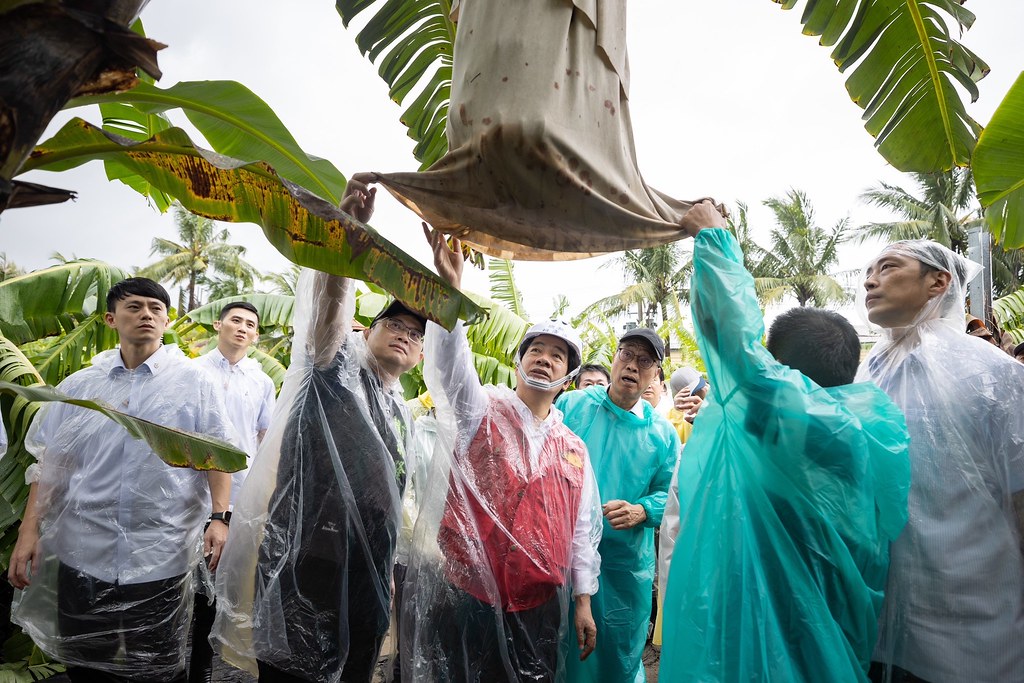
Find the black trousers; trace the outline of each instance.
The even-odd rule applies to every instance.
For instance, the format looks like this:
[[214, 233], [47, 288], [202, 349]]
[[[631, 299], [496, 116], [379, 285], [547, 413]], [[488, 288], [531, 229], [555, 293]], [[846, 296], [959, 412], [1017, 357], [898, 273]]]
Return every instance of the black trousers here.
[[[59, 660], [90, 665], [75, 664], [68, 667], [68, 678], [75, 683], [142, 682], [178, 683], [186, 680], [182, 652], [189, 613], [182, 601], [182, 589], [186, 575], [156, 581], [134, 584], [107, 583], [61, 563], [58, 570], [58, 628], [62, 641]], [[107, 672], [114, 667], [138, 671], [138, 675], [123, 676]]]
[[193, 608], [192, 641], [188, 678], [189, 683], [205, 683], [212, 680], [213, 654], [213, 649], [209, 641], [216, 615], [216, 601], [205, 595], [197, 592]]
[[[446, 683], [530, 683], [554, 681], [558, 667], [559, 633], [564, 612], [558, 595], [536, 608], [514, 612], [500, 611], [453, 586], [448, 586], [446, 601], [438, 615], [437, 630], [443, 664], [436, 669], [447, 672]], [[507, 663], [502, 651], [507, 652]]]
[[379, 653], [388, 629], [390, 595], [385, 596], [386, 602], [379, 595], [376, 571], [353, 571], [353, 565], [359, 566], [360, 551], [354, 550], [352, 554], [356, 561], [346, 565], [331, 560], [307, 556], [293, 565], [291, 571], [283, 572], [280, 581], [285, 622], [285, 631], [290, 651], [259, 659], [260, 681], [327, 681], [339, 670], [343, 683], [370, 683]]
[[884, 664], [880, 662], [875, 661], [870, 664], [869, 677], [872, 683], [929, 683], [928, 681], [916, 676], [910, 672], [897, 666]]

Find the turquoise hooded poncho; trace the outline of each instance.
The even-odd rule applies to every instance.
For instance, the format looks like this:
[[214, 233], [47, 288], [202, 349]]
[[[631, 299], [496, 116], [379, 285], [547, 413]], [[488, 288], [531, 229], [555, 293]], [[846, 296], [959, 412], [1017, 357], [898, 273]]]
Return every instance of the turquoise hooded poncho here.
[[643, 417], [616, 406], [609, 397], [605, 387], [595, 386], [585, 390], [568, 392], [559, 399], [558, 406], [564, 413], [564, 421], [587, 445], [603, 504], [611, 500], [624, 500], [644, 507], [647, 520], [630, 529], [616, 530], [605, 520], [600, 546], [601, 568], [598, 592], [592, 596], [591, 606], [598, 630], [598, 646], [586, 661], [579, 662], [575, 642], [568, 644], [566, 667], [570, 683], [605, 681], [628, 683], [645, 680], [641, 658], [647, 635], [655, 571], [654, 532], [661, 523], [669, 486], [678, 457], [680, 443], [674, 427], [645, 401], [641, 401]]
[[742, 253], [730, 232], [707, 228], [695, 238], [692, 302], [699, 345], [713, 392], [698, 417], [679, 466], [680, 529], [668, 578], [661, 669], [662, 681], [742, 681], [866, 681], [888, 567], [888, 546], [905, 524], [910, 473], [904, 416], [882, 391], [868, 383], [825, 388], [775, 360], [761, 343], [764, 329], [752, 278], [742, 265]]

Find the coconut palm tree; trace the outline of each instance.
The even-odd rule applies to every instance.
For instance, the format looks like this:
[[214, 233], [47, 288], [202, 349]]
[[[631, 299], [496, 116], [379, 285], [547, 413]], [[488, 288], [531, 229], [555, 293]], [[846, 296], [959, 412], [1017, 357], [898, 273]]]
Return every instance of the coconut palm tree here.
[[10, 260], [5, 252], [0, 252], [0, 282], [24, 274], [25, 271], [12, 260]]
[[[917, 186], [913, 192], [884, 182], [862, 194], [861, 198], [872, 205], [892, 211], [898, 217], [893, 221], [870, 223], [859, 227], [852, 232], [852, 240], [862, 242], [876, 238], [886, 242], [907, 239], [932, 239], [963, 255], [968, 255], [968, 230], [983, 224], [984, 218], [983, 211], [977, 203], [972, 173], [969, 168], [955, 168], [950, 172], [934, 174], [910, 174]], [[1006, 296], [1024, 284], [1024, 251], [995, 245], [992, 250], [992, 272], [994, 297]]]
[[271, 273], [263, 277], [263, 281], [271, 285], [271, 293], [289, 296], [295, 296], [299, 276], [301, 272], [301, 267], [293, 263], [285, 272]]
[[820, 307], [849, 300], [849, 296], [840, 282], [830, 273], [837, 264], [837, 246], [844, 238], [849, 222], [847, 218], [838, 221], [829, 231], [816, 225], [813, 207], [804, 192], [792, 188], [783, 198], [774, 197], [763, 202], [775, 215], [777, 226], [771, 232], [771, 249], [766, 251], [758, 264], [758, 270], [763, 279], [763, 300], [768, 303], [780, 300], [787, 294], [794, 296], [801, 307], [810, 304]]
[[932, 239], [963, 255], [967, 253], [968, 229], [981, 222], [980, 207], [973, 206], [974, 185], [970, 169], [957, 168], [947, 173], [932, 174], [910, 173], [917, 186], [915, 194], [898, 186], [882, 182], [862, 194], [861, 199], [867, 203], [890, 211], [897, 216], [896, 220], [871, 223], [856, 228], [851, 235], [852, 240], [859, 243], [872, 239], [891, 241], [910, 239]]
[[246, 250], [244, 246], [228, 244], [229, 234], [228, 229], [218, 229], [213, 220], [199, 217], [176, 204], [175, 209], [175, 220], [181, 243], [161, 238], [154, 238], [150, 255], [162, 257], [158, 261], [139, 270], [137, 275], [159, 281], [167, 281], [173, 284], [187, 283], [187, 310], [192, 310], [200, 304], [199, 287], [212, 283], [217, 275], [246, 283], [241, 289], [251, 291], [254, 281], [259, 278], [258, 271], [242, 258]]

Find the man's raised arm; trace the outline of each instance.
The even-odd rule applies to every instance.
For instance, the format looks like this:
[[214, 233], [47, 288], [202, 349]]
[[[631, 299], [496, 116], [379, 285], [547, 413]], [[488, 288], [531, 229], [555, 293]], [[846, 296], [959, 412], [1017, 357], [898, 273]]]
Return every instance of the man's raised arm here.
[[[307, 348], [313, 363], [317, 367], [326, 367], [333, 361], [351, 328], [351, 321], [354, 310], [354, 294], [350, 279], [316, 271], [312, 275], [313, 279], [310, 295], [311, 314]], [[368, 222], [373, 215], [376, 187], [370, 190], [358, 174], [349, 179], [340, 209], [363, 223]]]
[[743, 266], [742, 253], [734, 237], [725, 229], [726, 221], [710, 201], [705, 200], [692, 208], [680, 223], [682, 229], [694, 238], [694, 269], [691, 281], [691, 300], [699, 346], [707, 367], [709, 381], [720, 401], [726, 400], [739, 386], [762, 375], [766, 363], [776, 363], [761, 343], [764, 327], [760, 309], [755, 295], [753, 278]]

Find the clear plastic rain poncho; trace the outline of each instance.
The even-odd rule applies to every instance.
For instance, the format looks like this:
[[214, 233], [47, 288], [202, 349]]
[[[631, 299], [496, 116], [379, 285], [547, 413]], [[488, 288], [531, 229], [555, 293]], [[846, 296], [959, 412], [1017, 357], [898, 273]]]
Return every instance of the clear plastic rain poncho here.
[[[38, 566], [32, 567], [31, 586], [16, 594], [12, 617], [48, 655], [65, 664], [97, 669], [116, 675], [155, 681], [171, 679], [183, 670], [195, 587], [195, 569], [202, 557], [202, 539], [211, 504], [206, 472], [168, 466], [141, 440], [132, 439], [124, 429], [99, 412], [63, 403], [51, 403], [39, 411], [25, 442], [38, 461], [25, 475], [31, 484], [35, 481], [40, 533]], [[56, 388], [72, 397], [100, 400], [126, 413], [164, 425], [237, 443], [218, 389], [176, 346], [163, 346], [136, 370], [125, 369], [118, 349], [96, 355], [91, 366], [68, 377]]]
[[559, 653], [561, 639], [575, 630], [568, 616], [571, 597], [595, 592], [601, 563], [596, 551], [602, 529], [599, 501], [585, 446], [561, 421], [561, 413], [553, 407], [548, 418], [538, 421], [511, 388], [494, 386], [480, 387], [462, 324], [450, 333], [428, 322], [424, 376], [436, 406], [437, 443], [430, 466], [429, 485], [423, 493], [410, 556], [401, 624], [402, 679], [421, 683], [553, 681], [562, 669]]
[[400, 499], [405, 476], [404, 456], [412, 438], [409, 415], [396, 386], [382, 387], [362, 333], [350, 332], [355, 297], [351, 281], [304, 269], [297, 290], [293, 356], [271, 424], [235, 506], [229, 537], [217, 575], [218, 616], [212, 634], [221, 642], [223, 659], [253, 673], [270, 668], [312, 681], [369, 680], [389, 624], [393, 566], [400, 516]]
[[536, 260], [566, 260], [666, 243], [682, 237], [677, 224], [693, 203], [674, 199], [645, 185], [636, 159], [629, 105], [629, 70], [626, 49], [626, 3], [619, 0], [458, 0], [452, 3], [452, 17], [457, 19], [451, 97], [447, 123], [448, 154], [422, 173], [379, 174], [378, 178], [395, 196], [439, 230], [456, 234], [494, 257]]
[[777, 362], [761, 343], [764, 329], [751, 275], [743, 268], [740, 248], [728, 230], [707, 228], [695, 237], [692, 300], [697, 337], [712, 389], [697, 418], [681, 459], [678, 477], [680, 514], [672, 562], [668, 569], [661, 674], [665, 681], [769, 681], [791, 683], [866, 681], [888, 563], [887, 547], [905, 523], [909, 470], [906, 429], [898, 409], [878, 388], [866, 383], [822, 388], [799, 372]]
[[[932, 241], [911, 241], [892, 244], [871, 263], [872, 273], [889, 266], [885, 258], [896, 254], [953, 275], [947, 293], [932, 298], [907, 327], [882, 329], [882, 337], [862, 364], [857, 378], [876, 382], [904, 411], [911, 438], [910, 452], [912, 475], [907, 526], [891, 548], [891, 565], [876, 660], [894, 664], [927, 681], [1024, 681], [1024, 570], [1019, 523], [1014, 516], [1014, 499], [1024, 488], [1024, 366], [988, 342], [963, 332], [966, 285], [981, 268]], [[882, 285], [868, 292], [882, 295], [876, 306], [885, 305], [899, 293]]]
[[655, 570], [654, 531], [661, 523], [672, 473], [678, 458], [680, 444], [675, 429], [646, 402], [641, 399], [642, 417], [613, 404], [606, 387], [594, 386], [584, 390], [569, 392], [559, 399], [558, 406], [564, 411], [566, 424], [584, 440], [591, 454], [602, 502], [622, 500], [643, 506], [646, 512], [646, 521], [630, 529], [616, 530], [605, 520], [600, 552], [602, 562], [599, 592], [592, 598], [591, 607], [598, 629], [597, 648], [585, 662], [571, 656], [566, 663], [570, 680], [579, 683], [586, 681], [623, 681], [644, 680], [642, 657], [651, 611]]

